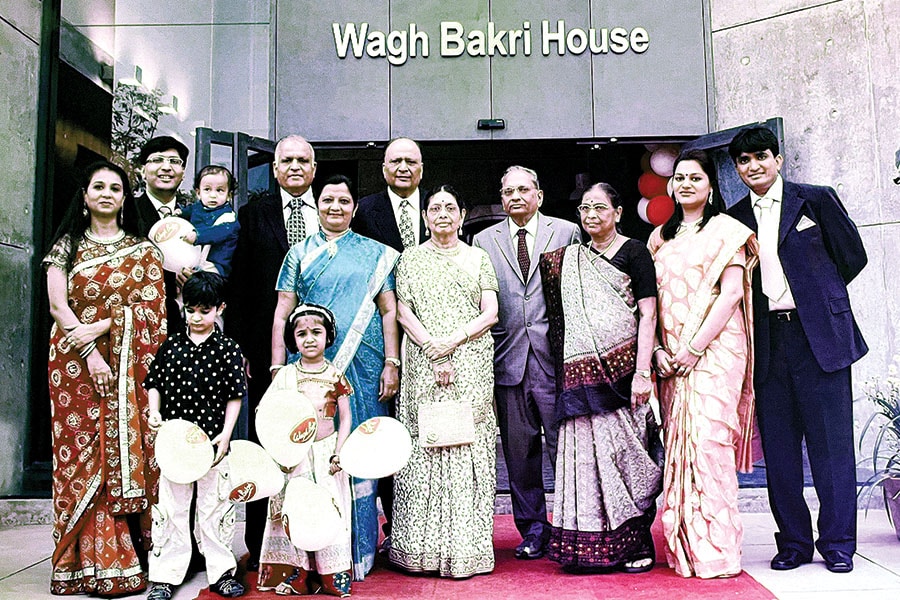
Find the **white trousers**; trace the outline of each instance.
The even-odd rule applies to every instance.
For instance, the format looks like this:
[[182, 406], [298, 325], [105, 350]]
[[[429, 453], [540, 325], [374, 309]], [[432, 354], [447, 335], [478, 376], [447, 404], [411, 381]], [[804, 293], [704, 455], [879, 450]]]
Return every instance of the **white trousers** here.
[[[189, 512], [195, 484], [177, 484], [160, 475], [159, 502], [152, 507], [153, 522], [152, 531], [153, 549], [149, 557], [149, 578], [151, 582], [179, 585], [184, 579], [191, 557], [191, 536], [189, 521]], [[196, 482], [197, 495], [194, 532], [200, 551], [205, 557], [207, 578], [212, 585], [226, 572], [236, 570], [236, 561], [231, 548], [235, 527], [236, 506], [228, 500], [229, 486], [228, 456]]]

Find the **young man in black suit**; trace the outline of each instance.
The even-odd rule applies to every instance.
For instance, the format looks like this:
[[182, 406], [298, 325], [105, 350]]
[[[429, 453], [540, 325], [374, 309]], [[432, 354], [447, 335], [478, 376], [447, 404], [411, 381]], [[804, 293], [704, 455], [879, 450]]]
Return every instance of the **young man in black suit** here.
[[804, 439], [819, 503], [817, 548], [831, 572], [851, 572], [856, 544], [856, 477], [853, 436], [851, 365], [869, 350], [853, 317], [846, 285], [866, 266], [867, 258], [859, 233], [832, 188], [785, 182], [779, 173], [783, 161], [775, 134], [761, 126], [740, 131], [729, 146], [729, 153], [750, 193], [731, 208], [729, 214], [757, 232], [760, 248], [760, 266], [753, 278], [756, 408], [766, 463], [769, 499], [778, 529], [776, 537], [778, 552], [770, 563], [773, 570], [789, 570], [811, 561], [814, 547], [810, 512], [803, 496], [802, 444]]
[[[145, 185], [145, 191], [134, 199], [138, 215], [138, 225], [141, 235], [147, 236], [152, 226], [160, 219], [167, 216], [176, 216], [184, 204], [179, 204], [178, 189], [183, 179], [189, 150], [181, 141], [169, 136], [158, 136], [150, 139], [142, 148], [139, 157], [142, 166], [142, 175]], [[184, 319], [176, 301], [178, 294], [178, 279], [176, 274], [165, 270], [164, 277], [166, 295], [167, 329], [170, 334], [184, 329]]]

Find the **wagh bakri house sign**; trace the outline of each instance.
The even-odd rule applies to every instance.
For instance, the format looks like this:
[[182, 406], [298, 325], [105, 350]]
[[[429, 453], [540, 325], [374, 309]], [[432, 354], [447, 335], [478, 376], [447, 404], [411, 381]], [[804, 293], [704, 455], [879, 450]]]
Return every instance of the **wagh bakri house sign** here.
[[397, 29], [386, 32], [372, 28], [368, 23], [332, 23], [332, 33], [337, 58], [385, 58], [391, 65], [400, 66], [415, 58], [472, 56], [477, 57], [552, 55], [578, 55], [588, 52], [595, 55], [632, 53], [641, 54], [649, 48], [651, 41], [649, 32], [643, 27], [568, 27], [563, 19], [555, 21], [541, 20], [539, 27], [533, 27], [530, 21], [523, 21], [519, 28], [502, 29], [490, 20], [484, 28], [465, 28], [462, 23], [455, 21], [440, 21], [437, 31], [430, 33], [411, 22], [406, 29]]

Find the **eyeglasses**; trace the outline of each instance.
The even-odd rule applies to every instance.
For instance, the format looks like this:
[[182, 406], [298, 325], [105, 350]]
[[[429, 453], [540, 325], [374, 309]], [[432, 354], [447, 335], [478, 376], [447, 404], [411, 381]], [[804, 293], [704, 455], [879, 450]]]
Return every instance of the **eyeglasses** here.
[[165, 163], [167, 163], [174, 167], [183, 167], [186, 162], [179, 157], [159, 156], [152, 156], [147, 159], [145, 164], [152, 165], [158, 167]]
[[434, 204], [429, 206], [427, 210], [427, 214], [434, 216], [439, 215], [442, 211], [446, 211], [447, 214], [452, 216], [458, 213], [459, 209], [456, 205], [452, 204], [442, 205]]
[[506, 198], [510, 198], [517, 192], [521, 197], [532, 191], [536, 189], [531, 186], [526, 186], [522, 185], [524, 186], [502, 188], [500, 191], [502, 197]]
[[593, 211], [599, 214], [605, 210], [607, 210], [611, 207], [605, 205], [599, 204], [595, 204], [593, 205], [579, 205], [577, 209], [581, 215], [586, 216], [590, 214]]

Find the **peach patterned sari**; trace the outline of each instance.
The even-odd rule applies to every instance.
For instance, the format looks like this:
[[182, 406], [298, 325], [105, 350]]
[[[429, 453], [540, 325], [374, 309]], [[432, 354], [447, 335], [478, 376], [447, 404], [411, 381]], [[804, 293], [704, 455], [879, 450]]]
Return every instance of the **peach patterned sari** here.
[[665, 459], [662, 518], [668, 564], [681, 576], [713, 577], [738, 574], [741, 570], [742, 527], [737, 503], [737, 471], [752, 470], [751, 441], [753, 426], [751, 275], [757, 261], [757, 244], [752, 231], [725, 214], [712, 218], [702, 230], [688, 224], [672, 240], [662, 240], [659, 227], [647, 242], [655, 263], [658, 288], [658, 317], [661, 344], [673, 355], [694, 337], [719, 293], [719, 280], [726, 266], [739, 265], [744, 269], [744, 298], [718, 336], [710, 344], [692, 371], [685, 377], [675, 376], [660, 380], [658, 392], [663, 419], [666, 453]]

